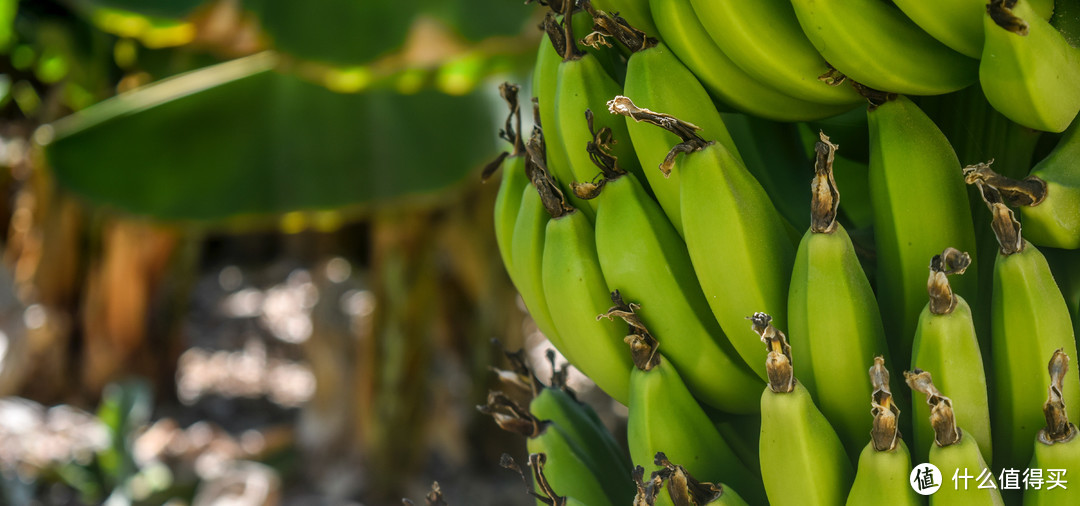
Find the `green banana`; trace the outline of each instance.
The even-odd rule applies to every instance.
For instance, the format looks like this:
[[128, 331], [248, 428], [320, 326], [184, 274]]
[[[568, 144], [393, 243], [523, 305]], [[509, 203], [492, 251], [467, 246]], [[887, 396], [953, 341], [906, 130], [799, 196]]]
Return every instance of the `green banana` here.
[[544, 137], [541, 131], [535, 130], [526, 147], [528, 154], [525, 170], [531, 183], [524, 188], [520, 206], [515, 223], [511, 244], [510, 253], [513, 260], [510, 266], [509, 274], [525, 305], [540, 331], [558, 348], [562, 348], [562, 341], [556, 331], [543, 289], [542, 258], [547, 225], [551, 212], [545, 209], [545, 204], [539, 192], [547, 188], [546, 182], [550, 179], [546, 172], [546, 165], [544, 157]]
[[759, 0], [751, 2], [692, 0], [693, 7], [701, 23], [720, 49], [745, 72], [763, 84], [796, 99], [830, 105], [853, 105], [861, 101], [850, 86], [831, 85], [822, 79], [834, 71], [803, 32], [789, 0]]
[[1028, 177], [1018, 180], [997, 174], [988, 164], [982, 163], [964, 168], [965, 178], [969, 183], [979, 180], [998, 189], [1008, 204], [1019, 208], [1026, 238], [1036, 245], [1067, 249], [1080, 249], [1080, 166], [1076, 161], [1080, 155], [1080, 121], [1076, 121], [1062, 136], [1053, 150], [1033, 167]]
[[600, 130], [589, 144], [590, 154], [601, 163], [605, 178], [596, 185], [577, 185], [576, 190], [583, 196], [591, 188], [599, 201], [595, 225], [597, 251], [601, 268], [609, 289], [641, 304], [641, 317], [659, 334], [669, 336], [664, 353], [680, 370], [687, 384], [696, 397], [711, 406], [732, 413], [755, 413], [759, 409], [754, 393], [761, 381], [739, 357], [713, 318], [695, 277], [685, 245], [654, 199], [649, 197], [633, 175], [622, 171], [612, 156], [605, 151], [607, 130]]
[[515, 147], [512, 153], [504, 153], [484, 170], [482, 177], [485, 181], [503, 163], [503, 173], [494, 206], [494, 225], [497, 245], [504, 265], [508, 271], [512, 270], [512, 258], [511, 253], [513, 232], [523, 193], [529, 182], [528, 177], [525, 173], [525, 160], [526, 154], [522, 137], [520, 111], [517, 99], [519, 86], [504, 82], [500, 87], [500, 93], [510, 107], [510, 111], [500, 135]]
[[[932, 121], [909, 99], [899, 96], [870, 109], [868, 115], [870, 142], [870, 172], [868, 178], [873, 208], [877, 264], [876, 276], [878, 299], [893, 359], [899, 363], [910, 363], [912, 340], [920, 312], [926, 303], [925, 294], [926, 260], [949, 246], [968, 252], [975, 258], [975, 236], [959, 161], [948, 141]], [[971, 277], [955, 281], [954, 290], [972, 301], [977, 292], [977, 278]]]
[[[1042, 469], [1044, 473], [1057, 471], [1080, 470], [1080, 432], [1074, 424], [1069, 422], [1063, 399], [1064, 379], [1067, 375], [1069, 357], [1060, 349], [1054, 352], [1048, 367], [1051, 381], [1047, 400], [1043, 407], [1043, 411], [1047, 424], [1037, 435], [1034, 446], [1034, 456], [1028, 469]], [[1073, 504], [1080, 504], [1080, 489], [1074, 486], [1054, 486], [1048, 483], [1045, 489], [1025, 488], [1024, 504], [1033, 506]]]
[[[627, 63], [627, 81], [623, 92], [644, 98], [651, 105], [664, 107], [692, 117], [707, 131], [738, 156], [734, 142], [728, 132], [718, 111], [709, 105], [709, 96], [693, 74], [659, 41], [632, 27], [619, 23], [604, 11], [593, 11], [597, 32], [621, 41], [632, 53]], [[647, 168], [659, 165], [677, 138], [668, 132], [640, 124], [631, 118], [626, 118], [626, 127], [641, 167]], [[644, 174], [658, 202], [681, 236], [683, 232], [680, 210], [678, 173], [674, 178], [655, 170], [645, 170]]]
[[912, 506], [921, 505], [921, 500], [907, 481], [912, 468], [911, 459], [907, 446], [901, 438], [898, 428], [900, 410], [894, 401], [889, 385], [889, 372], [884, 366], [884, 358], [879, 356], [874, 358], [874, 364], [869, 370], [873, 391], [871, 401], [873, 418], [870, 443], [866, 445], [859, 457], [857, 472], [846, 502], [847, 506], [859, 506], [886, 501], [890, 504]]
[[[855, 106], [855, 100], [848, 104], [830, 105], [798, 99], [763, 84], [745, 72], [722, 51], [710, 37], [696, 15], [691, 0], [650, 0], [650, 8], [660, 37], [681, 62], [696, 75], [700, 82], [713, 97], [741, 112], [760, 117], [780, 121], [803, 121], [831, 116]], [[634, 80], [628, 78], [626, 95], [637, 97], [643, 96], [629, 89]], [[667, 110], [650, 102], [649, 106]], [[709, 126], [702, 126], [708, 132]], [[642, 167], [649, 167], [643, 161]]]
[[[1041, 252], [1021, 237], [1020, 223], [1015, 220], [1013, 213], [1003, 202], [998, 191], [980, 181], [975, 181], [993, 215], [992, 226], [1001, 246], [994, 267], [991, 329], [993, 389], [991, 400], [994, 432], [994, 452], [999, 466], [1018, 468], [1030, 462], [1032, 449], [1030, 441], [1042, 423], [1037, 408], [1038, 401], [1048, 386], [1048, 380], [1031, 372], [1040, 369], [1045, 356], [1060, 348], [1073, 357], [1076, 349], [1071, 318], [1065, 301]], [[1080, 379], [1074, 371], [1064, 379], [1066, 405], [1070, 407], [1070, 418], [1076, 418], [1080, 412]]]
[[549, 386], [544, 386], [529, 367], [524, 349], [515, 352], [503, 351], [511, 365], [511, 371], [496, 370], [503, 386], [513, 389], [505, 396], [516, 399], [512, 392], [525, 392], [528, 399], [517, 404], [528, 403], [528, 411], [537, 419], [551, 421], [561, 429], [571, 442], [581, 450], [582, 454], [597, 463], [592, 471], [614, 503], [623, 504], [629, 501], [632, 494], [630, 475], [631, 469], [627, 454], [604, 425], [595, 411], [587, 404], [579, 401], [574, 393], [567, 385], [569, 366], [557, 367], [555, 351], [549, 348], [546, 354], [552, 370]]
[[635, 363], [630, 379], [629, 417], [627, 423], [627, 435], [632, 461], [636, 464], [653, 463], [657, 452], [663, 452], [677, 461], [685, 463], [690, 473], [703, 479], [723, 480], [739, 484], [742, 496], [755, 503], [762, 503], [766, 499], [760, 478], [752, 471], [744, 466], [691, 394], [678, 371], [658, 349], [659, 344], [646, 327], [636, 312], [638, 306], [625, 303], [617, 293], [612, 296], [615, 306], [602, 316], [623, 319], [630, 327], [631, 334], [626, 337]]
[[[598, 506], [619, 504], [611, 499], [593, 471], [600, 468], [592, 456], [586, 453], [573, 441], [559, 425], [551, 421], [541, 421], [500, 392], [493, 391], [489, 393], [486, 405], [477, 406], [480, 412], [492, 416], [496, 423], [505, 430], [523, 435], [527, 438], [527, 449], [532, 454], [545, 454], [547, 463], [551, 466], [546, 477], [550, 486], [578, 499], [585, 505]], [[631, 491], [628, 479], [627, 488]]]
[[760, 446], [761, 470], [769, 503], [773, 505], [836, 505], [844, 502], [853, 481], [854, 473], [839, 437], [815, 405], [809, 393], [793, 376], [791, 349], [783, 333], [772, 326], [770, 315], [759, 312], [750, 317], [753, 329], [765, 344], [768, 351], [767, 366], [769, 382], [761, 397], [762, 420]]
[[[982, 355], [973, 322], [971, 308], [965, 300], [952, 292], [946, 275], [963, 274], [972, 261], [969, 255], [950, 247], [931, 259], [928, 286], [930, 301], [922, 311], [914, 336], [911, 367], [935, 372], [938, 385], [950, 392], [959, 403], [956, 415], [957, 421], [979, 445], [980, 451], [988, 463], [992, 463], [992, 444], [987, 384]], [[929, 405], [914, 403], [914, 440], [916, 447], [915, 455], [923, 462], [934, 433], [929, 423]]]
[[624, 334], [620, 326], [610, 322], [596, 322], [594, 316], [609, 308], [609, 293], [598, 259], [594, 228], [588, 217], [567, 204], [552, 183], [552, 191], [543, 193], [544, 197], [553, 200], [544, 206], [556, 212], [547, 223], [545, 239], [543, 244], [542, 283], [548, 309], [557, 334], [561, 336], [559, 350], [569, 360], [615, 400], [623, 404], [627, 403], [629, 374], [632, 364], [622, 342]]
[[884, 91], [916, 95], [934, 95], [963, 89], [978, 79], [978, 61], [954, 51], [929, 35], [897, 9], [879, 0], [791, 0], [796, 15], [803, 30], [813, 45], [832, 66], [860, 84]]
[[[957, 425], [951, 399], [945, 396], [934, 386], [930, 373], [916, 369], [905, 373], [905, 379], [910, 388], [927, 396], [927, 403], [930, 407], [930, 422], [936, 436], [929, 452], [929, 462], [941, 470], [944, 483], [930, 498], [931, 506], [1005, 505], [1002, 498], [993, 475], [979, 450], [979, 446], [967, 431]], [[966, 476], [970, 473], [981, 479], [984, 472], [990, 474], [989, 483], [993, 487], [982, 488], [972, 484], [969, 489], [967, 477], [963, 481], [963, 486], [959, 486], [961, 473]], [[948, 483], [948, 473], [950, 469], [954, 471], [952, 488]]]
[[815, 176], [811, 184], [811, 224], [799, 245], [791, 276], [788, 303], [789, 330], [797, 346], [801, 344], [806, 367], [800, 376], [803, 385], [813, 397], [822, 413], [835, 429], [851, 458], [855, 460], [865, 445], [865, 434], [872, 428], [864, 408], [851, 400], [872, 396], [871, 386], [865, 381], [863, 365], [875, 356], [886, 354], [888, 350], [880, 314], [873, 292], [845, 229], [836, 221], [840, 195], [833, 178], [832, 167], [836, 145], [822, 132], [816, 147]]
[[[670, 115], [639, 108], [628, 97], [618, 96], [608, 103], [610, 111], [664, 128], [676, 134], [683, 142], [672, 148], [660, 166], [661, 171], [670, 172], [675, 164], [680, 172], [680, 199], [686, 246], [699, 283], [717, 320], [745, 362], [764, 378], [764, 368], [752, 358], [757, 347], [752, 339], [735, 337], [749, 307], [765, 307], [782, 315], [786, 307], [787, 291], [795, 250], [785, 222], [761, 186], [734, 155], [720, 143], [706, 141], [695, 133], [696, 127]], [[676, 162], [676, 154], [685, 153], [681, 161]]]
[[979, 72], [979, 79], [987, 99], [1000, 112], [1017, 123], [1038, 130], [1060, 132], [1066, 129], [1080, 110], [1080, 87], [1076, 86], [1080, 79], [1080, 49], [1072, 47], [1057, 29], [1032, 9], [1029, 0], [991, 0], [983, 19], [985, 38]]
[[762, 186], [777, 209], [791, 226], [790, 231], [794, 242], [800, 241], [804, 229], [809, 226], [809, 217], [806, 212], [810, 199], [805, 187], [804, 169], [810, 159], [809, 153], [802, 149], [801, 132], [797, 124], [776, 122], [741, 114], [724, 114], [723, 118], [749, 171]]
[[[557, 73], [566, 45], [564, 32], [553, 14], [548, 13], [540, 25], [544, 31], [539, 46], [533, 72], [532, 89], [537, 101], [539, 116], [537, 120], [542, 128], [546, 128], [545, 132], [550, 139], [557, 139], [556, 132], [558, 128], [555, 113], [556, 94], [558, 87]], [[546, 160], [550, 173], [566, 190], [569, 183], [574, 180], [568, 156], [561, 142], [548, 142], [546, 146]], [[569, 196], [573, 205], [578, 208], [582, 208], [571, 193]], [[591, 215], [592, 211], [591, 207], [585, 207], [585, 211]]]
[[[987, 0], [946, 0], [938, 2], [928, 2], [916, 0], [894, 0], [894, 4], [902, 10], [907, 16], [924, 30], [942, 43], [956, 51], [972, 58], [981, 58], [984, 40], [983, 18], [986, 12]], [[1053, 0], [1028, 0], [1032, 7], [1044, 19], [1049, 19], [1054, 7]]]
[[[573, 44], [566, 44], [563, 62], [558, 67], [558, 85], [555, 105], [556, 137], [547, 141], [561, 143], [566, 152], [573, 177], [572, 181], [592, 181], [597, 172], [585, 148], [587, 142], [591, 137], [587, 122], [582, 120], [586, 109], [602, 110], [608, 98], [621, 93], [623, 87], [606, 73], [595, 56], [580, 50]], [[621, 140], [612, 148], [623, 169], [635, 173], [644, 186], [645, 180], [627, 133], [625, 122], [617, 118], [602, 116], [596, 119], [600, 127], [610, 129], [614, 137]], [[564, 23], [565, 40], [574, 40], [572, 23]], [[587, 201], [579, 205], [592, 210], [588, 214], [595, 215], [597, 202]]]

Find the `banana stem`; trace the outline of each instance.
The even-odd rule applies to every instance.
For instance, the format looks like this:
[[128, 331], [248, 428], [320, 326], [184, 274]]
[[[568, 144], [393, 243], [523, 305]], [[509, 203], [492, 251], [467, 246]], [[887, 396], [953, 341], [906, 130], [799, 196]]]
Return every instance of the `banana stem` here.
[[[562, 31], [563, 29], [562, 41], [563, 47], [560, 53], [566, 61], [578, 60], [584, 56], [585, 52], [578, 48], [575, 40], [573, 29], [572, 16], [575, 11], [576, 3], [574, 0], [562, 0], [562, 4], [551, 3], [551, 7], [558, 10], [563, 16], [562, 23]], [[558, 46], [555, 47], [558, 51]]]
[[894, 401], [889, 385], [889, 372], [884, 366], [884, 359], [881, 355], [874, 358], [874, 365], [869, 369], [869, 373], [873, 387], [872, 400], [872, 408], [873, 422], [871, 434], [873, 446], [876, 451], [891, 451], [896, 449], [899, 443], [900, 437], [898, 429], [898, 422], [900, 410]]
[[837, 145], [830, 142], [829, 137], [819, 131], [820, 140], [815, 143], [815, 176], [811, 183], [811, 232], [816, 233], [833, 233], [836, 229], [836, 218], [840, 197], [833, 174], [833, 166]]
[[1063, 349], [1059, 348], [1054, 353], [1049, 363], [1048, 368], [1051, 380], [1049, 388], [1048, 399], [1044, 405], [1043, 410], [1048, 425], [1038, 432], [1038, 442], [1049, 445], [1071, 441], [1077, 436], [1078, 430], [1076, 426], [1069, 422], [1062, 393], [1064, 379], [1068, 369], [1069, 356], [1064, 353]]
[[669, 131], [679, 137], [683, 141], [672, 148], [661, 163], [659, 167], [665, 177], [669, 176], [674, 164], [675, 157], [680, 153], [688, 154], [702, 149], [714, 143], [714, 141], [706, 141], [695, 133], [702, 128], [664, 113], [660, 113], [636, 106], [630, 98], [619, 95], [607, 102], [610, 113], [623, 115], [639, 122], [649, 123]]
[[972, 184], [976, 181], [980, 181], [997, 189], [1001, 194], [1002, 199], [1010, 206], [1035, 206], [1039, 204], [1046, 198], [1047, 188], [1046, 182], [1036, 176], [1029, 176], [1020, 180], [1001, 175], [991, 169], [992, 160], [986, 163], [980, 163], [964, 167], [963, 171], [965, 180], [968, 184]]
[[927, 287], [930, 299], [929, 306], [931, 313], [938, 315], [944, 315], [952, 313], [957, 304], [957, 298], [953, 292], [947, 278], [948, 275], [957, 274], [963, 274], [971, 263], [971, 258], [969, 254], [948, 246], [942, 253], [933, 257], [930, 266], [930, 273]]
[[1021, 236], [1021, 225], [1015, 218], [1013, 211], [1006, 206], [999, 191], [992, 186], [985, 184], [979, 180], [974, 181], [983, 199], [993, 215], [991, 225], [1000, 246], [1000, 253], [1005, 256], [1021, 252], [1024, 247], [1024, 242]]
[[927, 402], [931, 407], [930, 422], [935, 434], [935, 443], [942, 448], [958, 443], [961, 438], [961, 431], [956, 422], [951, 399], [943, 395], [933, 384], [931, 374], [916, 368], [914, 371], [906, 371], [904, 374], [906, 382], [911, 389], [927, 395]]
[[769, 388], [776, 393], [789, 393], [794, 391], [796, 382], [793, 372], [793, 367], [790, 346], [787, 341], [785, 334], [771, 325], [772, 317], [764, 312], [758, 312], [747, 318], [751, 320], [753, 330], [761, 337], [761, 341], [766, 344], [767, 353], [766, 368], [769, 381]]
[[611, 299], [615, 305], [606, 312], [597, 316], [596, 319], [606, 318], [612, 320], [618, 317], [628, 324], [630, 334], [623, 339], [630, 347], [634, 365], [643, 371], [650, 371], [660, 363], [660, 356], [658, 352], [659, 343], [650, 333], [636, 313], [640, 306], [634, 303], [625, 304], [620, 293], [617, 289], [611, 293]]
[[698, 481], [682, 466], [671, 463], [663, 452], [658, 452], [654, 459], [654, 464], [664, 468], [655, 474], [668, 481], [668, 491], [673, 503], [677, 505], [704, 505], [717, 500], [723, 495], [723, 487], [719, 484]]

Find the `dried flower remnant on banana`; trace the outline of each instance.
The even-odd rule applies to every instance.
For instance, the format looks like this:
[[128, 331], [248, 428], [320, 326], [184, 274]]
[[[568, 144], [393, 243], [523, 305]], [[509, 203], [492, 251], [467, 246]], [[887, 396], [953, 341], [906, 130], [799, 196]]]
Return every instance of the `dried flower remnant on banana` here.
[[1039, 442], [1048, 445], [1069, 442], [1077, 437], [1078, 430], [1076, 426], [1068, 420], [1066, 409], [1062, 393], [1064, 380], [1069, 367], [1069, 357], [1060, 347], [1054, 353], [1048, 365], [1048, 369], [1051, 381], [1048, 390], [1048, 399], [1044, 404], [1043, 411], [1048, 425], [1040, 430], [1037, 437]]
[[906, 382], [911, 389], [927, 395], [927, 402], [931, 407], [930, 422], [935, 434], [935, 444], [941, 447], [949, 446], [958, 443], [961, 438], [961, 431], [956, 422], [951, 399], [943, 395], [933, 384], [931, 374], [916, 368], [914, 371], [908, 371], [904, 373]]
[[660, 356], [658, 352], [659, 343], [650, 333], [636, 313], [640, 306], [634, 303], [625, 304], [619, 291], [617, 290], [611, 293], [612, 300], [615, 305], [606, 312], [597, 316], [597, 320], [604, 318], [611, 320], [615, 318], [620, 318], [628, 324], [630, 334], [626, 336], [624, 340], [630, 347], [634, 365], [644, 371], [650, 371], [660, 363]]
[[878, 355], [874, 360], [874, 364], [869, 370], [869, 375], [873, 386], [872, 403], [873, 426], [871, 432], [872, 443], [876, 451], [892, 451], [896, 449], [899, 443], [901, 436], [898, 429], [898, 422], [900, 411], [893, 398], [889, 385], [890, 374], [884, 366], [884, 358]]
[[955, 274], [963, 274], [971, 263], [970, 254], [948, 246], [942, 253], [933, 257], [930, 264], [930, 274], [928, 280], [929, 306], [931, 313], [938, 315], [946, 315], [952, 313], [957, 304], [957, 297], [953, 292], [947, 276]]
[[693, 124], [664, 113], [658, 113], [635, 105], [631, 99], [620, 94], [607, 102], [610, 113], [626, 116], [636, 121], [649, 123], [669, 131], [679, 137], [682, 141], [671, 149], [659, 166], [660, 170], [666, 176], [670, 175], [676, 156], [680, 153], [689, 153], [698, 151], [714, 143], [714, 141], [706, 141], [695, 132], [702, 129]]
[[835, 144], [831, 143], [829, 137], [823, 132], [819, 132], [819, 140], [815, 144], [815, 175], [811, 183], [811, 232], [816, 233], [833, 233], [836, 229], [836, 219], [840, 197], [833, 174], [833, 165], [835, 157], [835, 152], [839, 147]]
[[793, 372], [793, 365], [791, 355], [791, 348], [787, 341], [785, 334], [771, 325], [772, 317], [765, 313], [759, 312], [747, 318], [752, 321], [752, 329], [761, 337], [761, 341], [765, 343], [768, 354], [766, 361], [766, 367], [769, 380], [769, 388], [776, 393], [789, 393], [794, 391], [796, 382]]

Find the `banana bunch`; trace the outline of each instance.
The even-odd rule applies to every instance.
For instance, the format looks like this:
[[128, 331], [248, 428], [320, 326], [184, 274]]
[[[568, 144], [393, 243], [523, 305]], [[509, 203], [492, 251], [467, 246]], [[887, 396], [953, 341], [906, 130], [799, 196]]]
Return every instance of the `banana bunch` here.
[[[545, 11], [532, 81], [534, 127], [524, 136], [517, 86], [499, 88], [511, 111], [500, 134], [512, 147], [484, 170], [485, 179], [504, 169], [495, 202], [495, 233], [503, 263], [538, 329], [566, 359], [627, 410], [627, 438], [619, 442], [565, 386], [565, 368], [545, 387], [517, 354], [480, 411], [527, 440], [540, 504], [850, 504], [922, 504], [908, 476], [921, 462], [936, 464], [944, 477], [932, 504], [1065, 504], [1072, 491], [1006, 488], [1013, 469], [1079, 469], [1073, 420], [1080, 419], [1080, 376], [1067, 362], [1076, 355], [1075, 321], [1080, 321], [1080, 50], [1080, 9], [1075, 0], [893, 0], [594, 0], [539, 0]], [[954, 487], [953, 471], [985, 474], [993, 488]], [[902, 364], [909, 389], [891, 391], [887, 363]]]

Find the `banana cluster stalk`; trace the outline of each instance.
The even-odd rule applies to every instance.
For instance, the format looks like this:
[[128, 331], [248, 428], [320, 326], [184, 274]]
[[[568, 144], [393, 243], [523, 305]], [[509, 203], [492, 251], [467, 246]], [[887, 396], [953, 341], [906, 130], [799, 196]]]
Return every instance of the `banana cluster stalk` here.
[[[905, 373], [905, 380], [911, 389], [926, 395], [927, 403], [931, 407], [929, 420], [935, 434], [929, 453], [929, 462], [941, 470], [954, 470], [981, 475], [984, 471], [989, 472], [989, 467], [980, 452], [978, 445], [968, 433], [957, 425], [952, 400], [941, 393], [934, 385], [930, 373], [916, 369]], [[931, 506], [954, 506], [977, 504], [994, 505], [1005, 505], [992, 475], [993, 487], [970, 487], [951, 486], [945, 482], [930, 498]]]
[[[984, 458], [990, 464], [993, 456], [987, 381], [970, 305], [952, 290], [947, 276], [963, 274], [972, 261], [968, 254], [949, 247], [930, 261], [930, 274], [927, 284], [930, 300], [921, 313], [913, 344], [911, 368], [935, 371], [937, 385], [950, 392], [951, 398], [959, 401], [955, 413], [957, 422], [966, 428], [978, 444]], [[923, 403], [914, 403], [914, 432], [915, 454], [921, 461], [925, 461], [927, 449], [935, 434], [929, 422], [929, 406]]]
[[908, 448], [902, 439], [898, 427], [900, 410], [893, 398], [889, 384], [889, 372], [884, 366], [884, 358], [879, 356], [874, 358], [874, 364], [869, 371], [873, 392], [871, 398], [872, 416], [871, 442], [866, 445], [860, 454], [855, 479], [845, 505], [852, 506], [882, 503], [897, 505], [916, 506], [921, 504], [919, 497], [907, 481], [912, 468], [911, 459]]
[[794, 377], [791, 349], [784, 334], [772, 326], [770, 315], [756, 312], [751, 318], [753, 329], [765, 344], [769, 354], [766, 361], [769, 382], [761, 397], [762, 422], [760, 440], [760, 454], [762, 475], [770, 505], [828, 505], [844, 503], [852, 484], [854, 472], [840, 439], [832, 427], [815, 405], [809, 393]]

